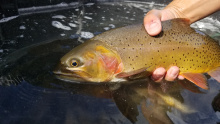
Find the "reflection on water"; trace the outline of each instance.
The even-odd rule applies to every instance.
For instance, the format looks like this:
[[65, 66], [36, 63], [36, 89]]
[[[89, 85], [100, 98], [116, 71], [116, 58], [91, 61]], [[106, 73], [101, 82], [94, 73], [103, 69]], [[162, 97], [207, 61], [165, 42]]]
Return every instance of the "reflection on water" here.
[[[220, 85], [213, 79], [208, 80], [210, 90], [204, 91], [193, 84], [187, 81], [164, 82], [160, 84], [155, 83], [148, 79], [139, 80], [131, 82], [111, 84], [105, 83], [101, 84], [85, 83], [75, 83], [67, 82], [56, 79], [52, 72], [57, 63], [62, 56], [74, 47], [80, 43], [78, 38], [81, 36], [82, 40], [98, 33], [113, 28], [142, 21], [143, 15], [150, 5], [143, 6], [142, 4], [127, 3], [110, 5], [110, 4], [85, 6], [85, 15], [83, 19], [81, 33], [77, 33], [79, 25], [77, 15], [81, 8], [76, 8], [48, 13], [44, 13], [40, 16], [35, 14], [19, 17], [9, 22], [1, 24], [3, 32], [8, 28], [15, 28], [19, 29], [10, 33], [4, 32], [3, 44], [0, 49], [2, 49], [0, 62], [0, 122], [4, 124], [9, 123], [23, 124], [24, 123], [49, 123], [58, 124], [81, 123], [85, 124], [90, 123], [122, 123], [126, 124], [133, 123], [141, 124], [145, 123], [156, 124], [167, 123], [165, 124], [176, 123], [198, 123], [203, 124], [220, 122], [220, 97], [219, 93]], [[70, 30], [54, 27], [53, 21], [60, 22], [58, 26], [66, 25], [72, 29]], [[154, 5], [154, 7], [161, 7], [161, 5]], [[50, 40], [52, 39], [66, 39], [64, 40]], [[208, 25], [218, 25], [212, 23]], [[46, 40], [48, 42], [40, 42]]]

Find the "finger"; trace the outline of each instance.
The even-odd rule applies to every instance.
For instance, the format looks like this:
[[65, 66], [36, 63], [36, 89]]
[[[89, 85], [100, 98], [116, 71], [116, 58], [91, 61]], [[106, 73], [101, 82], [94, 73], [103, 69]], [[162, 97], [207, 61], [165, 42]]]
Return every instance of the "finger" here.
[[145, 28], [149, 35], [154, 36], [158, 35], [161, 31], [162, 29], [161, 23], [161, 19], [160, 10], [151, 10], [151, 11], [147, 13], [147, 14], [144, 18], [144, 24]]
[[184, 76], [178, 75], [178, 79], [180, 80], [184, 80], [186, 78], [182, 77]]
[[165, 73], [166, 75], [166, 70], [164, 68], [160, 67], [156, 69], [153, 73], [151, 78], [156, 82], [158, 82], [162, 81], [162, 78], [163, 80]]
[[179, 72], [179, 68], [177, 66], [174, 66], [170, 67], [170, 68], [167, 72], [166, 77], [165, 75], [165, 80], [170, 81], [171, 81], [175, 80], [178, 76]]

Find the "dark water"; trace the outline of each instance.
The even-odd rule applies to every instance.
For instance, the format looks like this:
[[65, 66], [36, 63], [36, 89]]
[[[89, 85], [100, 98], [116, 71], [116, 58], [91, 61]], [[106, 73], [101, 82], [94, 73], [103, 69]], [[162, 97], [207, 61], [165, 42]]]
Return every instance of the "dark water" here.
[[[52, 72], [57, 63], [62, 56], [77, 45], [94, 35], [109, 29], [135, 23], [142, 22], [145, 13], [150, 9], [164, 7], [160, 4], [154, 4], [134, 2], [124, 2], [119, 3], [86, 4], [84, 7], [80, 6], [73, 7], [68, 9], [50, 12], [22, 15], [12, 20], [0, 24], [1, 28], [0, 57], [0, 120], [1, 124], [76, 124], [124, 124], [135, 123], [139, 124], [148, 123], [152, 124], [171, 123], [191, 124], [195, 123], [204, 124], [211, 124], [220, 123], [220, 84], [211, 78], [208, 81], [210, 89], [205, 91], [186, 81], [178, 82], [165, 82], [161, 85], [155, 83], [148, 79], [118, 84], [92, 84], [67, 82], [56, 79]], [[211, 36], [217, 39], [219, 38], [219, 32], [220, 25], [211, 18], [207, 18], [192, 26], [205, 32]], [[80, 32], [83, 32], [80, 38]]]

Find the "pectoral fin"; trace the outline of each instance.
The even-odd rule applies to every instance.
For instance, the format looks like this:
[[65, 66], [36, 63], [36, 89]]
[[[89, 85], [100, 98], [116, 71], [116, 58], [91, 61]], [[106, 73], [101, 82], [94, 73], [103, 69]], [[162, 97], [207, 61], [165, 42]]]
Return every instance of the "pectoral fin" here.
[[192, 82], [198, 86], [202, 88], [207, 90], [208, 89], [207, 80], [205, 76], [203, 74], [199, 73], [181, 73], [183, 74], [179, 74], [181, 75], [187, 79], [188, 80]]
[[208, 72], [209, 75], [215, 79], [220, 83], [220, 67], [219, 67], [215, 69], [210, 71], [211, 72]]
[[132, 76], [143, 72], [147, 70], [149, 68], [147, 67], [145, 68], [143, 68], [129, 72], [124, 72], [120, 73], [117, 75], [115, 76], [118, 78], [124, 78]]

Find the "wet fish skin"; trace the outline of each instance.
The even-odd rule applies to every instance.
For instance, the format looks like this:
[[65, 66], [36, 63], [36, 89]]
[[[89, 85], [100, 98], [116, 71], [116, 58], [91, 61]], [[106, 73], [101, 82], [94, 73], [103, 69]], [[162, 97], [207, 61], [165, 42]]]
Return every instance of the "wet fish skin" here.
[[[162, 22], [162, 32], [158, 36], [154, 37], [149, 36], [142, 24], [138, 24], [115, 29], [100, 34], [74, 49], [65, 55], [61, 60], [61, 65], [65, 66], [64, 70], [68, 70], [72, 73], [82, 72], [78, 75], [88, 81], [96, 82], [111, 81], [117, 78], [127, 77], [148, 71], [150, 75], [157, 67], [164, 67], [167, 69], [171, 66], [177, 66], [181, 69], [179, 74], [204, 89], [208, 89], [206, 79], [202, 73], [207, 73], [220, 82], [220, 47], [218, 43], [208, 36], [189, 27], [189, 22], [185, 19], [174, 19], [172, 20]], [[77, 67], [72, 67], [66, 63], [73, 59], [80, 59], [81, 63], [85, 65]], [[85, 58], [86, 54], [92, 54], [94, 58]], [[92, 61], [93, 64], [88, 64], [88, 61]], [[92, 70], [96, 72], [88, 72], [88, 67], [90, 71]], [[102, 50], [97, 51], [98, 47]], [[107, 67], [108, 64], [111, 67]]]

